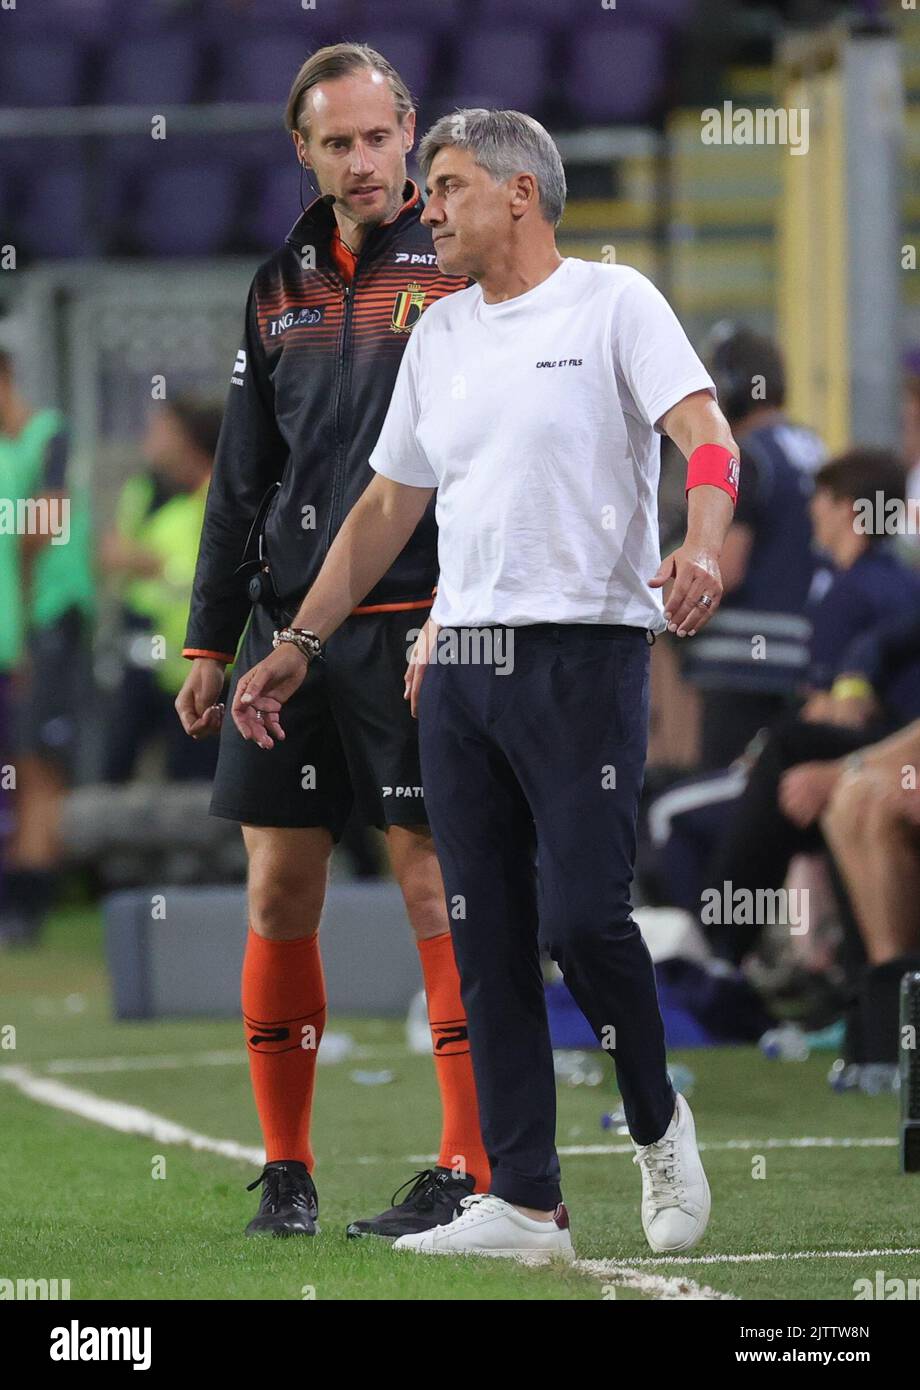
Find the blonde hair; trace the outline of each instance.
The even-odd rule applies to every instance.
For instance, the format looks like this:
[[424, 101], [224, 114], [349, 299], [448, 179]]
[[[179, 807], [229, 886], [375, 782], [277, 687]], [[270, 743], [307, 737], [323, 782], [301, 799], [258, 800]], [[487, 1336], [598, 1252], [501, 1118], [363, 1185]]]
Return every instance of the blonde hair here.
[[378, 52], [367, 45], [356, 43], [340, 43], [320, 48], [304, 62], [292, 84], [285, 111], [285, 125], [290, 132], [297, 131], [306, 136], [309, 132], [308, 123], [302, 120], [306, 95], [319, 83], [343, 77], [362, 70], [376, 71], [386, 78], [393, 96], [400, 125], [413, 107], [412, 97], [406, 84], [391, 64]]

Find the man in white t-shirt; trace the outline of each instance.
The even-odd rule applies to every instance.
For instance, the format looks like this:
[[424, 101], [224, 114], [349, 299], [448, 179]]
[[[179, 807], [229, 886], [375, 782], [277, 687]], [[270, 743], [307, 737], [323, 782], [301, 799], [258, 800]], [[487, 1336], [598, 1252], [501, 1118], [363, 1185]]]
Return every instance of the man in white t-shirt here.
[[[395, 1244], [422, 1253], [482, 1252], [540, 1259], [573, 1254], [555, 1147], [555, 1087], [538, 947], [538, 926], [602, 1047], [611, 1050], [643, 1181], [642, 1223], [654, 1250], [685, 1250], [701, 1238], [711, 1204], [688, 1105], [670, 1086], [652, 963], [629, 908], [637, 808], [646, 756], [649, 650], [657, 630], [690, 637], [703, 626], [722, 596], [718, 557], [737, 496], [738, 450], [715, 400], [714, 387], [663, 296], [635, 270], [560, 257], [553, 236], [565, 203], [565, 177], [557, 149], [541, 125], [521, 113], [471, 110], [440, 119], [424, 139], [419, 156], [430, 186], [426, 214], [442, 271], [470, 276], [475, 285], [427, 308], [413, 331], [371, 465], [378, 473], [346, 520], [291, 628], [278, 634], [276, 651], [240, 679], [232, 713], [242, 733], [266, 749], [284, 735], [279, 713], [323, 643], [400, 553], [433, 491], [437, 491], [440, 579], [434, 610], [410, 665], [406, 694], [418, 708], [425, 797], [447, 894], [492, 1182], [489, 1195], [468, 1198], [454, 1222]], [[688, 459], [689, 521], [685, 544], [660, 562], [656, 510], [660, 432], [668, 433]], [[659, 591], [673, 580], [665, 609]]]

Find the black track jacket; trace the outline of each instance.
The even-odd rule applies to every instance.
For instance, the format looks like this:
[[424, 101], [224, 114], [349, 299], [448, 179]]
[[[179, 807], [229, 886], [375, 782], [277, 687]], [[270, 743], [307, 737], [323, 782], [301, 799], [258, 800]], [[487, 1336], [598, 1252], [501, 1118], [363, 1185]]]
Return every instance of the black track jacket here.
[[[250, 610], [248, 586], [257, 552], [252, 530], [263, 501], [272, 496], [264, 527], [264, 546], [274, 586], [286, 607], [296, 607], [317, 574], [342, 521], [375, 474], [367, 462], [385, 417], [408, 336], [426, 306], [470, 283], [439, 272], [429, 230], [419, 222], [423, 206], [419, 189], [409, 180], [403, 206], [394, 219], [371, 230], [358, 254], [350, 284], [338, 268], [343, 256], [331, 207], [318, 198], [297, 222], [285, 243], [256, 273], [248, 299], [244, 337], [235, 364], [206, 507], [184, 650], [185, 656], [210, 655], [232, 661]], [[412, 538], [358, 611], [428, 606], [438, 576], [433, 500]]]

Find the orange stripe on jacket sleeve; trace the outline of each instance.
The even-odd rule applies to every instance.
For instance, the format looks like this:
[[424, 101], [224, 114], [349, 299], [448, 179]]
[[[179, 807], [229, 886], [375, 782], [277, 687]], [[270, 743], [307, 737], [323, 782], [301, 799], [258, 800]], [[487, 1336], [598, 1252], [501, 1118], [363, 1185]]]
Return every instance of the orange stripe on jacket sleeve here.
[[182, 652], [182, 656], [188, 659], [201, 658], [210, 658], [232, 663], [234, 660], [234, 654], [230, 654], [204, 649], [185, 648]]
[[362, 606], [353, 609], [351, 615], [406, 611], [430, 607], [433, 601], [432, 597], [418, 601]]

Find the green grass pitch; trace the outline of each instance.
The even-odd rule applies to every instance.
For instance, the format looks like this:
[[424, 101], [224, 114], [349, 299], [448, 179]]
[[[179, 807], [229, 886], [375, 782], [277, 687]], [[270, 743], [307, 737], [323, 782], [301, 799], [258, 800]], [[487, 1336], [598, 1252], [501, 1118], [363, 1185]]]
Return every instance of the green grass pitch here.
[[[920, 1247], [920, 1176], [899, 1174], [895, 1098], [833, 1095], [825, 1084], [828, 1056], [798, 1064], [767, 1063], [751, 1048], [703, 1050], [675, 1055], [697, 1075], [692, 1101], [713, 1194], [713, 1216], [705, 1240], [684, 1259], [653, 1264], [638, 1221], [639, 1176], [627, 1153], [563, 1154], [563, 1181], [579, 1260], [615, 1262], [615, 1266], [532, 1269], [489, 1259], [421, 1259], [376, 1243], [345, 1241], [346, 1221], [375, 1213], [434, 1149], [438, 1110], [431, 1062], [406, 1053], [401, 1022], [331, 1018], [328, 1027], [355, 1037], [360, 1055], [319, 1068], [314, 1124], [322, 1233], [314, 1240], [260, 1241], [241, 1236], [257, 1197], [244, 1189], [258, 1170], [246, 1161], [122, 1132], [50, 1107], [0, 1080], [0, 1279], [69, 1279], [71, 1299], [344, 1299], [581, 1300], [650, 1298], [704, 1288], [743, 1299], [853, 1299], [855, 1280], [920, 1278], [920, 1254], [866, 1253]], [[40, 952], [0, 956], [0, 1042], [8, 1043], [14, 1026], [16, 1047], [0, 1046], [0, 1068], [19, 1067], [109, 1100], [142, 1108], [208, 1137], [258, 1147], [259, 1133], [248, 1084], [240, 1027], [235, 1021], [117, 1024], [111, 1018], [96, 915], [71, 911], [58, 914]], [[601, 1088], [559, 1088], [558, 1142], [562, 1150], [626, 1142], [600, 1126], [600, 1114], [616, 1102], [612, 1082]], [[873, 1146], [782, 1147], [779, 1141], [804, 1138], [884, 1140]], [[393, 1071], [392, 1083], [369, 1088], [350, 1079], [354, 1068]], [[114, 1070], [75, 1070], [76, 1062], [118, 1059]], [[740, 1262], [721, 1257], [774, 1256]], [[230, 1053], [214, 1065], [202, 1058]]]

